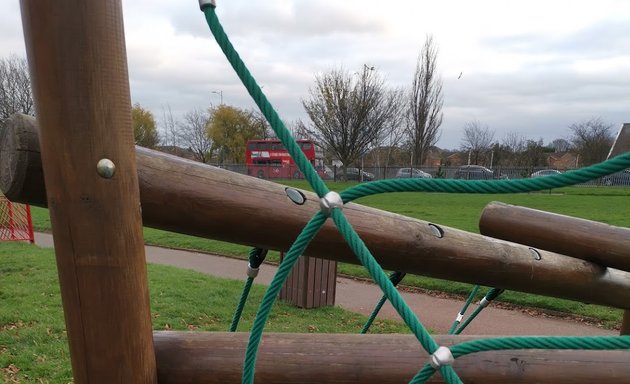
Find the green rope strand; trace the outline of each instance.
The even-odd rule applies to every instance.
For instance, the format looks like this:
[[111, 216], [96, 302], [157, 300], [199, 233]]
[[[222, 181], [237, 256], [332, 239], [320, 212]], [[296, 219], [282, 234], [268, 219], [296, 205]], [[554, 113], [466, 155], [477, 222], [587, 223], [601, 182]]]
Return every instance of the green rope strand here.
[[467, 299], [464, 305], [458, 314], [456, 319], [449, 330], [448, 333], [450, 335], [454, 333], [461, 320], [460, 320], [464, 315], [468, 307], [472, 302], [480, 286], [479, 285], [475, 285], [472, 290]]
[[243, 310], [249, 295], [254, 279], [255, 278], [249, 277], [246, 280], [239, 302], [234, 314], [229, 330], [229, 332], [236, 332], [239, 323], [242, 315]]
[[[572, 337], [568, 336], [560, 337], [556, 336], [538, 337], [525, 336], [523, 337], [509, 337], [475, 340], [455, 345], [450, 348], [452, 354], [455, 359], [469, 354], [487, 351], [508, 350], [539, 349], [585, 350], [626, 350], [630, 349], [630, 336], [609, 336], [587, 337]], [[417, 376], [413, 378], [410, 384], [420, 384], [424, 383], [431, 377], [435, 370], [431, 365], [426, 364]]]
[[[377, 316], [385, 302], [387, 301], [387, 296], [383, 295], [375, 307], [370, 316], [366, 322], [360, 333], [365, 334], [369, 329]], [[389, 278], [395, 288], [399, 284], [406, 274], [405, 272], [396, 271], [391, 273]]]
[[[384, 294], [423, 347], [429, 354], [433, 354], [438, 346], [428, 333], [426, 329], [409, 307], [388, 278], [356, 232], [339, 209], [333, 209], [331, 216], [337, 227], [352, 250], [360, 261], [367, 269], [373, 279], [384, 293]], [[457, 383], [461, 383], [461, 381], [451, 367], [445, 367], [441, 372], [446, 382], [450, 384]]]
[[[235, 332], [237, 328], [241, 318], [243, 310], [249, 295], [255, 276], [249, 276], [246, 280], [241, 296], [233, 317], [232, 322], [229, 329], [230, 332]], [[250, 268], [254, 269], [258, 269], [263, 262], [267, 254], [267, 250], [255, 247], [250, 250], [249, 256], [248, 273]]]
[[[475, 193], [514, 193], [556, 188], [583, 182], [607, 175], [630, 167], [630, 152], [608, 161], [578, 170], [555, 176], [525, 180], [473, 181], [430, 179], [412, 179], [384, 180], [360, 185], [346, 190], [341, 195], [344, 202], [378, 193], [412, 191]], [[232, 66], [278, 137], [287, 149], [317, 195], [321, 197], [328, 193], [328, 189], [290, 134], [230, 43], [215, 13], [214, 6], [206, 6], [203, 10], [212, 33]], [[319, 211], [312, 218], [298, 237], [280, 266], [260, 305], [250, 336], [243, 372], [243, 383], [253, 383], [256, 354], [262, 335], [263, 329], [274, 301], [295, 262], [324, 223], [327, 218]], [[366, 267], [376, 282], [428, 353], [432, 354], [438, 346], [407, 305], [341, 212], [336, 208], [331, 215], [338, 228], [359, 259]], [[485, 350], [540, 348], [581, 349], [590, 349], [630, 348], [629, 338], [609, 338], [554, 338], [507, 338], [492, 340], [482, 340], [461, 344], [450, 349], [456, 357]], [[447, 383], [461, 383], [451, 366], [441, 366], [440, 371]], [[425, 367], [412, 379], [411, 383], [420, 383], [429, 378], [435, 371], [430, 365]]]
[[581, 183], [620, 171], [630, 166], [630, 151], [607, 161], [576, 170], [557, 175], [535, 178], [512, 180], [468, 180], [412, 178], [406, 179], [388, 179], [365, 183], [349, 188], [341, 193], [342, 198], [345, 203], [367, 196], [380, 193], [421, 191], [430, 192], [465, 193], [518, 193], [557, 188]]
[[[503, 289], [493, 288], [484, 297], [486, 304], [484, 305], [480, 303], [480, 304], [471, 315], [466, 320], [455, 332], [456, 335], [460, 334], [478, 315], [484, 308], [486, 308], [489, 303], [497, 297], [504, 291]], [[483, 304], [483, 299], [482, 302]]]
[[323, 225], [327, 218], [321, 212], [317, 212], [307, 224], [290, 248], [280, 265], [260, 304], [250, 335], [249, 341], [246, 352], [243, 371], [242, 383], [247, 384], [253, 383], [254, 378], [256, 357], [259, 344], [262, 337], [262, 333], [274, 302], [295, 263], [300, 255], [304, 252], [309, 243]]
[[325, 184], [318, 175], [313, 166], [295, 141], [275, 110], [262, 91], [233, 46], [219, 21], [213, 6], [207, 6], [203, 8], [207, 23], [217, 42], [238, 76], [282, 143], [290, 154], [296, 164], [318, 196], [322, 197], [329, 191]]

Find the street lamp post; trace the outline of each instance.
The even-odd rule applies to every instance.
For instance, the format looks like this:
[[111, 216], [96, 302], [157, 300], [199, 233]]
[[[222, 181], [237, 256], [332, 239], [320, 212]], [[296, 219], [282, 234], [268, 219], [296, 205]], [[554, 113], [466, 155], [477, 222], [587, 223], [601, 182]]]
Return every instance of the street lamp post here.
[[217, 91], [211, 91], [211, 93], [218, 94], [220, 97], [220, 102], [222, 106], [223, 104], [223, 91], [221, 90]]

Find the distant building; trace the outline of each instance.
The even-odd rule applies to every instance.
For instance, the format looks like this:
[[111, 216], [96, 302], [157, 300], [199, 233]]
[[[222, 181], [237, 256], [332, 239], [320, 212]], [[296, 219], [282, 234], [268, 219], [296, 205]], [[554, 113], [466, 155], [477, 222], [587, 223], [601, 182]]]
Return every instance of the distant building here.
[[468, 160], [468, 154], [464, 154], [460, 152], [457, 152], [447, 157], [445, 165], [450, 166], [457, 166], [466, 165]]
[[557, 152], [548, 155], [547, 160], [547, 164], [549, 168], [561, 170], [574, 169], [578, 167], [578, 162], [579, 160], [578, 155], [572, 152]]

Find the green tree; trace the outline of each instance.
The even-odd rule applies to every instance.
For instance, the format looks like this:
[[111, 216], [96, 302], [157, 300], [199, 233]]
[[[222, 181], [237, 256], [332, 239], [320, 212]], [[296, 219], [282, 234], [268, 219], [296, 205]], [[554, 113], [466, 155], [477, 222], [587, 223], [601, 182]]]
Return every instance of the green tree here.
[[134, 140], [137, 145], [148, 148], [155, 148], [159, 142], [159, 138], [156, 127], [156, 123], [153, 114], [149, 111], [141, 107], [137, 102], [132, 109], [132, 121], [134, 133]]
[[247, 140], [267, 137], [267, 125], [261, 122], [259, 114], [231, 106], [225, 105], [221, 105], [210, 109], [210, 119], [207, 132], [213, 143], [213, 149], [217, 152], [219, 163], [229, 162], [238, 163], [244, 163], [245, 159], [245, 148]]

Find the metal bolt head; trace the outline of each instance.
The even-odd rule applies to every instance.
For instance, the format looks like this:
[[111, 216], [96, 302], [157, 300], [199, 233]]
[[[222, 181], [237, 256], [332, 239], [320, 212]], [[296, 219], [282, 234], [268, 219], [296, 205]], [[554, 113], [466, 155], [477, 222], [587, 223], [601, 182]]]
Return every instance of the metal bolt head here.
[[323, 213], [328, 217], [331, 215], [333, 209], [336, 208], [343, 209], [343, 201], [339, 193], [333, 191], [329, 191], [325, 196], [320, 199], [320, 207]]
[[108, 179], [113, 177], [116, 168], [114, 163], [110, 159], [104, 158], [100, 160], [99, 160], [97, 164], [97, 173], [102, 177]]

